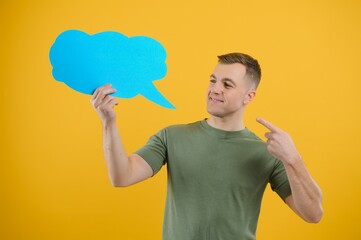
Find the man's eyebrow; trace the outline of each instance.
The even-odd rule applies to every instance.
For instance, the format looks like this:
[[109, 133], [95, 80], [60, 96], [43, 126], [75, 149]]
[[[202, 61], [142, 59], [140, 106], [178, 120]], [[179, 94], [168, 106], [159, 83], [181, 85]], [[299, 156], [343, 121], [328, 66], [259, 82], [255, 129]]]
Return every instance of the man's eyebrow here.
[[[230, 82], [234, 85], [236, 85], [235, 81], [231, 80], [233, 79], [227, 78], [223, 78], [222, 81], [226, 82]], [[210, 78], [214, 79], [218, 79], [217, 78], [213, 73], [212, 75], [211, 73]]]
[[230, 82], [234, 85], [236, 85], [235, 81], [231, 80], [233, 79], [227, 78], [223, 78], [222, 81], [226, 82]]

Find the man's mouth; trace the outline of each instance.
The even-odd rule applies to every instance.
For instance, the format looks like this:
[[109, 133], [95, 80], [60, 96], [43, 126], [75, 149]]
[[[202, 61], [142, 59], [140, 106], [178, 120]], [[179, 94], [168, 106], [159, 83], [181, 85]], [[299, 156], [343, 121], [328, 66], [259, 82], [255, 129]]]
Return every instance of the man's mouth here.
[[221, 99], [213, 97], [209, 97], [209, 100], [213, 102], [219, 102], [223, 103], [224, 101]]

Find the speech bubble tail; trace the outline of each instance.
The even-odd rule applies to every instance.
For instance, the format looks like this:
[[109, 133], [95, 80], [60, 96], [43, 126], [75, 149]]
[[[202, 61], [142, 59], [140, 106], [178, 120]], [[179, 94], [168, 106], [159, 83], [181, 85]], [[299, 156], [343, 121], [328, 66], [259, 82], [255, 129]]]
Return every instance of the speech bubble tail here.
[[171, 109], [175, 109], [175, 106], [170, 103], [157, 89], [153, 84], [150, 84], [148, 87], [144, 88], [142, 92], [140, 94], [142, 95], [149, 100], [163, 107]]

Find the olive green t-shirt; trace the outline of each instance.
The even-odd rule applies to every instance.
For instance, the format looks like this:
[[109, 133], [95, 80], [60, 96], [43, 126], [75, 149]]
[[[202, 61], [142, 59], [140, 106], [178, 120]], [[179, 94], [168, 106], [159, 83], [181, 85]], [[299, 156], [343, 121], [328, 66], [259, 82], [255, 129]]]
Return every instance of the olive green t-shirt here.
[[163, 129], [149, 139], [146, 145], [136, 151], [152, 168], [155, 175], [166, 163], [168, 172], [167, 195], [163, 228], [163, 240], [249, 240], [254, 239], [259, 215], [262, 197], [267, 184], [271, 183], [271, 187], [283, 199], [290, 195], [291, 191], [284, 167], [280, 161], [272, 156], [267, 150], [266, 144], [246, 128], [240, 131], [223, 131], [209, 126], [205, 120], [189, 124], [171, 126]]

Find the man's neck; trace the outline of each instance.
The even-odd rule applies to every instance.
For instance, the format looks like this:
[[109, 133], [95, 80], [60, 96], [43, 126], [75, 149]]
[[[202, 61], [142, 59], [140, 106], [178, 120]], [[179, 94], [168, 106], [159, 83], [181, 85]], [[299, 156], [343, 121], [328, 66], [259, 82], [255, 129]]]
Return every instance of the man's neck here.
[[239, 131], [244, 129], [245, 127], [244, 122], [243, 124], [243, 119], [235, 118], [219, 117], [213, 116], [209, 116], [211, 117], [207, 119], [207, 123], [211, 126], [215, 128], [220, 129], [226, 131]]

